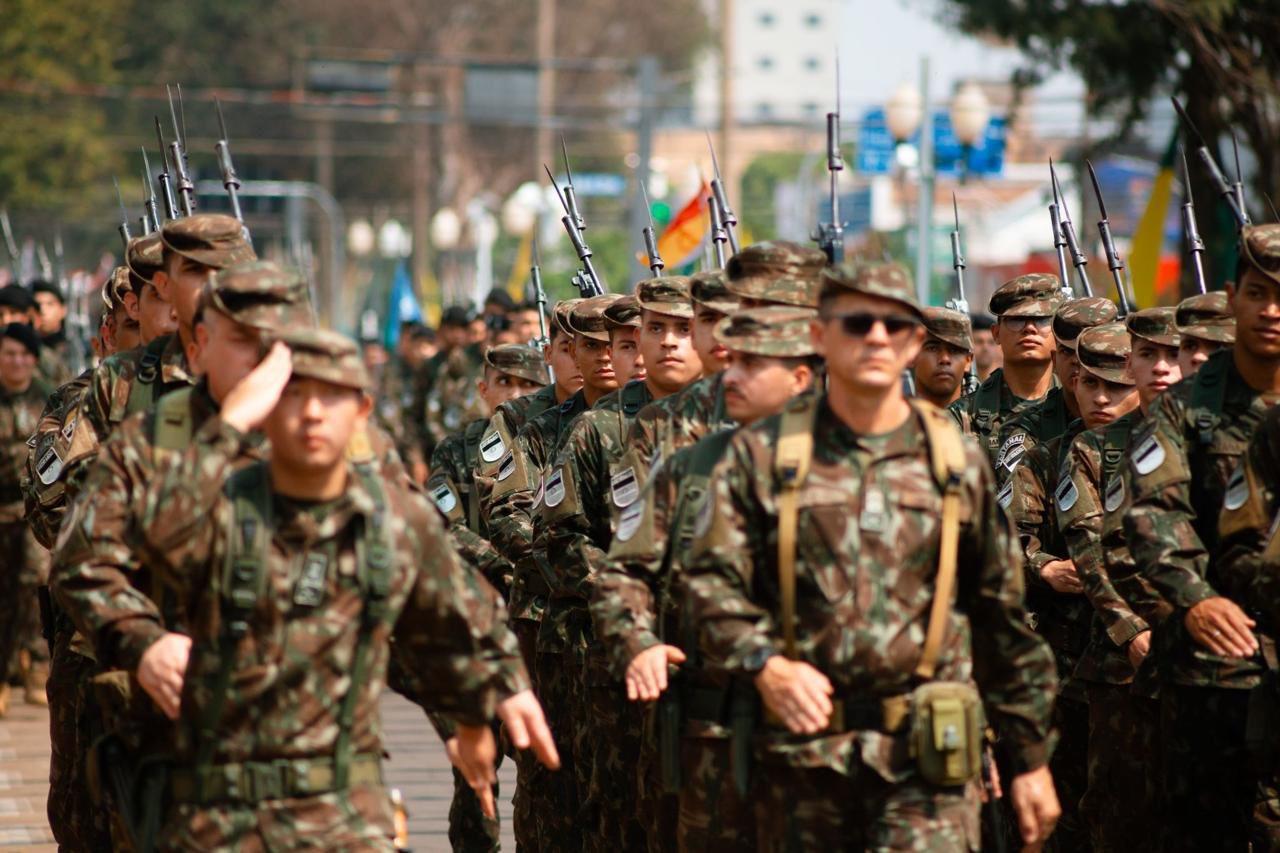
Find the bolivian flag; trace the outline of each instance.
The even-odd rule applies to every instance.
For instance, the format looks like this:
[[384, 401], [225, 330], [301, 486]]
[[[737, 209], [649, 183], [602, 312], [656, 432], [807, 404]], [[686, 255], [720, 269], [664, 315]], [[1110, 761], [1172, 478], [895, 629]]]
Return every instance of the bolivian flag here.
[[1179, 296], [1177, 271], [1171, 276], [1162, 269], [1161, 259], [1164, 246], [1164, 228], [1173, 194], [1178, 137], [1176, 127], [1152, 184], [1148, 204], [1139, 221], [1132, 239], [1130, 254], [1131, 284], [1136, 307], [1143, 308], [1165, 305], [1176, 305]]
[[672, 219], [658, 241], [658, 251], [668, 268], [679, 268], [698, 260], [702, 245], [707, 238], [710, 225], [710, 215], [707, 200], [711, 188], [704, 182], [698, 192]]

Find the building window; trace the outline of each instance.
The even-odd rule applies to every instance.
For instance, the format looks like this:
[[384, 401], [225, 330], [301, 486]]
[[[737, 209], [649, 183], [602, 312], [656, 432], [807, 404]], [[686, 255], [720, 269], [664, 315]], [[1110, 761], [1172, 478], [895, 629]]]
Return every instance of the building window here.
[[809, 56], [804, 61], [804, 65], [805, 69], [812, 72], [820, 70], [822, 66], [821, 59], [815, 56]]
[[756, 111], [758, 116], [762, 119], [768, 119], [772, 117], [773, 113], [772, 105], [766, 102], [762, 102], [757, 105]]
[[810, 116], [817, 115], [819, 110], [819, 105], [814, 102], [806, 102], [801, 106], [805, 114]]
[[809, 13], [804, 16], [804, 23], [807, 27], [816, 29], [822, 25], [822, 16], [816, 13]]
[[774, 14], [770, 12], [762, 12], [758, 18], [759, 22], [762, 27], [772, 27], [776, 22], [776, 18]]
[[761, 70], [769, 70], [773, 68], [774, 64], [772, 57], [767, 56], [763, 56], [758, 59], [757, 64]]

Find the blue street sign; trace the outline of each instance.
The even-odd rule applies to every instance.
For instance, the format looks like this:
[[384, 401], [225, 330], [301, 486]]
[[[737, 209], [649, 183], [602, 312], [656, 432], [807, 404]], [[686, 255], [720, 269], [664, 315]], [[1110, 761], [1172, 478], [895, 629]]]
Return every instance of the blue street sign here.
[[[893, 171], [895, 143], [888, 129], [883, 108], [871, 108], [864, 115], [858, 136], [857, 167], [862, 174], [887, 174]], [[1006, 119], [994, 116], [989, 122], [981, 138], [968, 152], [966, 173], [970, 175], [998, 175], [1002, 172], [1005, 147]], [[961, 163], [964, 158], [963, 147], [953, 133], [949, 113], [936, 110], [933, 118], [935, 175], [956, 176], [962, 172]], [[918, 147], [920, 131], [907, 142]]]
[[626, 178], [622, 175], [606, 173], [574, 173], [574, 183], [576, 194], [580, 197], [620, 197], [625, 193], [627, 185]]

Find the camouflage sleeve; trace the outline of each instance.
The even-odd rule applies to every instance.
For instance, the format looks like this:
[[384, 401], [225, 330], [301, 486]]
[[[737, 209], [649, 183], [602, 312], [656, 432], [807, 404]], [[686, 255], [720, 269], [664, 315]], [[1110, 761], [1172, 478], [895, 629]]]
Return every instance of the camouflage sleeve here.
[[1045, 565], [1063, 557], [1046, 552], [1043, 548], [1046, 527], [1049, 523], [1052, 510], [1046, 488], [1040, 477], [1040, 467], [1033, 458], [1024, 457], [1021, 463], [1015, 466], [1011, 477], [999, 492], [1002, 499], [1007, 501], [1007, 512], [1016, 529], [1024, 559], [1027, 586], [1051, 590], [1050, 586], [1043, 578], [1041, 573]]
[[79, 451], [79, 445], [90, 443], [91, 431], [77, 429], [75, 418], [81, 396], [89, 380], [87, 371], [78, 378], [56, 390], [47, 402], [28, 445], [28, 454], [22, 485], [24, 497], [25, 516], [35, 538], [44, 548], [53, 549], [66, 512], [69, 498], [80, 487], [78, 482], [69, 483], [60, 473], [63, 462]]
[[51, 585], [60, 604], [93, 645], [99, 662], [108, 668], [135, 669], [143, 652], [166, 631], [156, 604], [134, 585], [141, 565], [133, 545], [136, 541], [132, 520], [138, 507], [135, 485], [147, 482], [149, 472], [141, 465], [142, 453], [129, 439], [133, 432], [126, 427], [104, 443], [71, 509], [54, 554]]
[[1015, 775], [1045, 765], [1051, 750], [1051, 712], [1057, 688], [1055, 661], [1048, 645], [1026, 624], [1022, 559], [1014, 527], [995, 499], [994, 474], [982, 461], [984, 455], [972, 442], [968, 442], [969, 470], [975, 472], [976, 486], [971, 492], [973, 515], [962, 533], [958, 557], [959, 572], [958, 605], [968, 615], [972, 626], [974, 676], [981, 690], [988, 715], [1000, 737], [1000, 748]]
[[1186, 609], [1217, 594], [1205, 579], [1208, 557], [1202, 542], [1194, 527], [1195, 512], [1191, 503], [1191, 474], [1179, 426], [1179, 403], [1167, 392], [1157, 400], [1148, 418], [1134, 436], [1130, 460], [1133, 502], [1124, 519], [1126, 536], [1138, 569], [1160, 595], [1176, 609]]
[[[585, 415], [575, 421], [548, 474], [548, 482], [539, 518], [540, 529], [537, 541], [543, 542], [554, 572], [560, 595], [588, 599], [604, 563], [612, 536], [608, 498], [609, 471], [601, 469], [607, 465], [606, 448], [594, 418]], [[562, 490], [552, 488], [558, 477]]]
[[1219, 542], [1215, 565], [1226, 594], [1247, 610], [1264, 615], [1273, 627], [1280, 623], [1280, 541], [1277, 531], [1277, 485], [1280, 481], [1280, 409], [1273, 409], [1256, 428], [1238, 471], [1232, 479], [1239, 478], [1240, 484], [1230, 488], [1219, 518]]
[[969, 403], [970, 396], [963, 396], [947, 407], [947, 411], [952, 417], [960, 428], [962, 432], [968, 435], [973, 435], [974, 431], [972, 423], [972, 416]]
[[1083, 585], [1085, 593], [1112, 642], [1123, 647], [1135, 636], [1148, 628], [1147, 624], [1135, 613], [1117, 590], [1110, 576], [1102, 541], [1105, 510], [1101, 484], [1102, 473], [1098, 449], [1091, 445], [1089, 434], [1083, 434], [1075, 439], [1068, 453], [1066, 477], [1074, 491], [1074, 496], [1069, 505], [1064, 502], [1058, 506], [1058, 522]]
[[523, 428], [508, 451], [510, 472], [501, 467], [484, 489], [487, 495], [487, 503], [481, 503], [480, 513], [491, 541], [514, 565], [528, 558], [533, 544], [533, 512], [539, 498], [545, 449], [540, 437], [535, 430]]
[[461, 524], [448, 527], [449, 539], [460, 558], [469, 566], [480, 573], [486, 580], [505, 596], [511, 587], [513, 566], [488, 540]]

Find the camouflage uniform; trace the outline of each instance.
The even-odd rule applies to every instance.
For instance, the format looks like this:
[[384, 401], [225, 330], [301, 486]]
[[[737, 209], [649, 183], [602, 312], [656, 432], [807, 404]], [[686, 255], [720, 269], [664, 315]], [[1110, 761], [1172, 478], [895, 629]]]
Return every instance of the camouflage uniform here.
[[[1071, 445], [1059, 489], [1058, 522], [1093, 612], [1088, 645], [1081, 656], [1072, 678], [1086, 687], [1089, 707], [1088, 788], [1079, 806], [1095, 850], [1156, 850], [1150, 829], [1158, 823], [1153, 769], [1156, 713], [1152, 700], [1132, 693], [1133, 670], [1126, 651], [1129, 642], [1149, 626], [1133, 612], [1111, 579], [1112, 550], [1123, 543], [1103, 543], [1104, 516], [1119, 509], [1124, 494], [1110, 483], [1120, 469], [1129, 430], [1140, 415], [1134, 413], [1079, 435]], [[1162, 346], [1177, 346], [1176, 331], [1171, 345], [1162, 333], [1172, 332], [1173, 309], [1157, 308], [1129, 315], [1129, 325], [1109, 324], [1088, 330], [1078, 337], [1079, 368], [1113, 384], [1134, 384], [1124, 364], [1130, 350], [1130, 331], [1137, 327]]]
[[[390, 802], [381, 786], [378, 698], [392, 654], [432, 692], [413, 698], [472, 726], [489, 721], [496, 701], [528, 686], [514, 639], [503, 625], [504, 609], [494, 591], [457, 566], [432, 507], [402, 484], [352, 466], [344, 496], [315, 508], [270, 493], [266, 462], [234, 470], [248, 439], [215, 419], [198, 430], [193, 446], [146, 487], [139, 529], [153, 572], [184, 614], [194, 643], [186, 676], [161, 847], [199, 848], [311, 844], [329, 848], [391, 850]], [[164, 633], [160, 612], [103, 559], [91, 576], [72, 570], [55, 581], [57, 595], [110, 664], [133, 671], [146, 648]], [[366, 388], [367, 378], [353, 342], [332, 333], [304, 330], [283, 335], [294, 351], [294, 373], [350, 387]], [[244, 607], [236, 589], [262, 582], [271, 593]], [[257, 553], [252, 580], [221, 573], [223, 564], [243, 566]], [[90, 523], [72, 528], [68, 549], [92, 536]], [[295, 563], [306, 554], [312, 570], [295, 579]], [[285, 634], [309, 638], [305, 644], [283, 642]], [[262, 668], [263, 654], [276, 665]], [[247, 522], [270, 519], [262, 528]]]
[[1177, 305], [1175, 321], [1180, 335], [1198, 338], [1229, 346], [1234, 343], [1236, 322], [1228, 303], [1227, 294], [1223, 291], [1213, 291], [1207, 293], [1194, 295], [1183, 300]]
[[399, 355], [394, 353], [380, 373], [376, 396], [378, 424], [395, 439], [397, 450], [405, 464], [411, 467], [417, 462], [425, 463], [419, 439], [421, 435], [410, 425], [418, 414], [414, 411], [415, 389], [415, 368]]
[[[973, 435], [985, 450], [993, 467], [997, 467], [1001, 449], [1001, 429], [1011, 420], [1043, 399], [1023, 399], [1015, 396], [1004, 381], [1002, 368], [998, 368], [974, 391], [952, 404], [949, 409], [964, 432]], [[1053, 316], [1061, 304], [1061, 286], [1056, 276], [1038, 273], [1019, 276], [1002, 285], [991, 297], [989, 309], [996, 317]], [[1005, 456], [1015, 452], [1011, 446]], [[1008, 465], [1006, 472], [1013, 469]]]
[[484, 406], [476, 388], [476, 382], [484, 377], [483, 345], [473, 344], [434, 357], [427, 372], [432, 378], [430, 386], [423, 396], [423, 407], [415, 414], [420, 418], [423, 441], [422, 452], [426, 458], [431, 458], [436, 445], [471, 421], [485, 416]]
[[[693, 523], [708, 486], [710, 474], [732, 435], [732, 429], [718, 431], [660, 461], [638, 500], [621, 512], [607, 563], [592, 593], [591, 610], [595, 631], [605, 648], [613, 674], [621, 678], [632, 660], [644, 650], [663, 642], [681, 647], [688, 657], [670, 694], [660, 701], [676, 705], [685, 721], [681, 731], [666, 731], [666, 747], [653, 742], [653, 714], [647, 724], [646, 753], [639, 780], [641, 791], [659, 791], [664, 783], [660, 757], [678, 741], [680, 785], [676, 842], [682, 850], [754, 850], [754, 828], [748, 805], [735, 789], [729, 769], [729, 681], [712, 676], [698, 665], [693, 627], [680, 617], [687, 612], [683, 568]], [[772, 307], [735, 313], [721, 322], [716, 335], [728, 348], [769, 356], [805, 356], [813, 353], [809, 337], [810, 309]], [[672, 841], [662, 825], [650, 828], [650, 849], [670, 849]], [[658, 712], [656, 725], [668, 725], [662, 712]]]
[[[1152, 406], [1147, 419], [1133, 436], [1131, 457], [1133, 502], [1123, 522], [1137, 568], [1174, 610], [1171, 617], [1155, 632], [1153, 648], [1161, 674], [1161, 765], [1168, 830], [1167, 849], [1246, 849], [1257, 777], [1249, 763], [1244, 738], [1250, 692], [1259, 684], [1264, 668], [1260, 660], [1217, 657], [1194, 641], [1183, 626], [1187, 609], [1215, 595], [1222, 582], [1214, 557], [1218, 543], [1217, 518], [1239, 462], [1257, 423], [1271, 403], [1246, 383], [1236, 367], [1231, 350], [1214, 353], [1193, 377], [1170, 388]], [[1241, 260], [1273, 276], [1256, 258], [1273, 267], [1280, 254], [1280, 224], [1245, 228], [1241, 240]], [[1264, 625], [1258, 631], [1267, 642]]]

